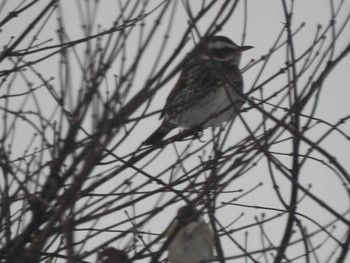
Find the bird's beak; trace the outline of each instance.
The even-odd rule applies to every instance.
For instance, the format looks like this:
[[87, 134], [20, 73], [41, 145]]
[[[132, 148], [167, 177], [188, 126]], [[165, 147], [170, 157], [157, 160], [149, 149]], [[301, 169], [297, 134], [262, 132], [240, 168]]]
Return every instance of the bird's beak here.
[[253, 46], [241, 46], [240, 48], [239, 46], [239, 51], [241, 51], [242, 52], [247, 50], [253, 48]]

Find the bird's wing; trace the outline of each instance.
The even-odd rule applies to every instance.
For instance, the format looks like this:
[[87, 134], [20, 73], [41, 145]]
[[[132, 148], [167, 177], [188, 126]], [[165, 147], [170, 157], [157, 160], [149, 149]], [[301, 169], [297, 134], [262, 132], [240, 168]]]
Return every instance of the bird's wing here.
[[174, 99], [184, 87], [187, 87], [188, 83], [189, 68], [184, 68], [181, 73], [175, 85], [169, 94], [167, 98], [166, 103], [163, 110], [162, 111], [160, 117], [160, 119], [164, 117], [166, 113], [168, 113], [172, 103]]
[[[218, 84], [219, 79], [215, 79], [216, 77], [212, 75], [211, 71], [202, 64], [196, 63], [190, 63], [185, 67], [181, 73], [179, 78], [174, 87], [167, 98], [165, 106], [162, 112], [161, 117], [165, 115], [172, 115], [173, 112], [178, 112], [179, 108], [186, 108], [186, 105], [189, 106], [195, 102], [198, 99], [202, 98], [209, 90], [205, 87], [215, 88], [214, 85]], [[193, 91], [196, 85], [197, 86], [195, 95]], [[203, 74], [205, 72], [208, 74]]]

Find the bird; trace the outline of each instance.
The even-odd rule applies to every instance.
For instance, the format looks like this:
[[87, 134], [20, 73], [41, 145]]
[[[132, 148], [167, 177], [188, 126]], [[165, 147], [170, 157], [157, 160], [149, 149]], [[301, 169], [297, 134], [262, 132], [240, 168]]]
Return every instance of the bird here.
[[113, 247], [106, 247], [98, 253], [97, 259], [97, 263], [127, 263], [128, 261], [128, 257], [125, 251], [117, 249]]
[[239, 68], [242, 52], [254, 47], [251, 46], [240, 46], [236, 44], [230, 39], [224, 36], [210, 36], [203, 39], [187, 56], [178, 80], [168, 96], [160, 117], [163, 121], [159, 128], [146, 139], [143, 143], [145, 145], [153, 145], [161, 141], [174, 128], [181, 127], [187, 130], [199, 131], [205, 128], [219, 126], [223, 123], [235, 119], [243, 102], [240, 95], [243, 91], [243, 81], [242, 74]]
[[170, 243], [168, 249], [168, 258], [171, 263], [199, 263], [211, 260], [213, 256], [214, 240], [213, 233], [208, 224], [203, 219], [199, 211], [191, 205], [187, 205], [180, 208], [175, 219], [167, 230], [166, 235], [173, 238]]

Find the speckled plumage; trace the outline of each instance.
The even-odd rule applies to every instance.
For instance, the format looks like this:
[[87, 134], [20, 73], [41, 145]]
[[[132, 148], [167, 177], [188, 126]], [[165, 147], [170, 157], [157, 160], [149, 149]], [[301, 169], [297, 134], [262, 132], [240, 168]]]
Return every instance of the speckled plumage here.
[[218, 36], [207, 39], [203, 42], [203, 46], [200, 50], [196, 49], [188, 55], [190, 59], [183, 69], [178, 81], [168, 97], [161, 116], [165, 118], [162, 124], [143, 144], [153, 144], [162, 139], [172, 128], [181, 127], [187, 129], [195, 128], [200, 129], [219, 126], [224, 122], [232, 120], [237, 116], [237, 112], [242, 104], [239, 96], [243, 91], [243, 82], [242, 75], [238, 67], [241, 56], [241, 52], [252, 47], [239, 47], [226, 37]]
[[[232, 66], [228, 64], [222, 65], [213, 65], [212, 61], [203, 61], [205, 62], [191, 64], [183, 70], [182, 75], [187, 76], [184, 79], [180, 77], [178, 84], [179, 88], [172, 91], [167, 100], [166, 105], [163, 111], [165, 116], [166, 120], [175, 125], [185, 128], [193, 128], [199, 126], [203, 128], [217, 126], [223, 122], [232, 119], [235, 112], [234, 106], [230, 107], [232, 103], [236, 103], [239, 99], [238, 93], [242, 93], [243, 83], [241, 74], [239, 70], [236, 66]], [[219, 116], [214, 115], [221, 112]], [[227, 109], [225, 113], [223, 111]]]

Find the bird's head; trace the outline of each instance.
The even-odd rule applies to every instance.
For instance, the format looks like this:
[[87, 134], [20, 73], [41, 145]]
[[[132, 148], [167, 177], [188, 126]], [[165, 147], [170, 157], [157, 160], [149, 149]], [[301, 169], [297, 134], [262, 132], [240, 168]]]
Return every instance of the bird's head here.
[[201, 217], [201, 213], [191, 205], [187, 205], [180, 208], [179, 209], [177, 214], [177, 218], [180, 223], [185, 223], [193, 221], [198, 221]]
[[238, 67], [241, 59], [241, 53], [246, 50], [253, 48], [252, 46], [240, 46], [236, 44], [228, 38], [223, 36], [212, 36], [210, 37], [204, 38], [199, 47], [199, 51], [198, 55], [200, 59], [205, 60], [213, 60], [219, 62], [226, 62], [230, 64]]

